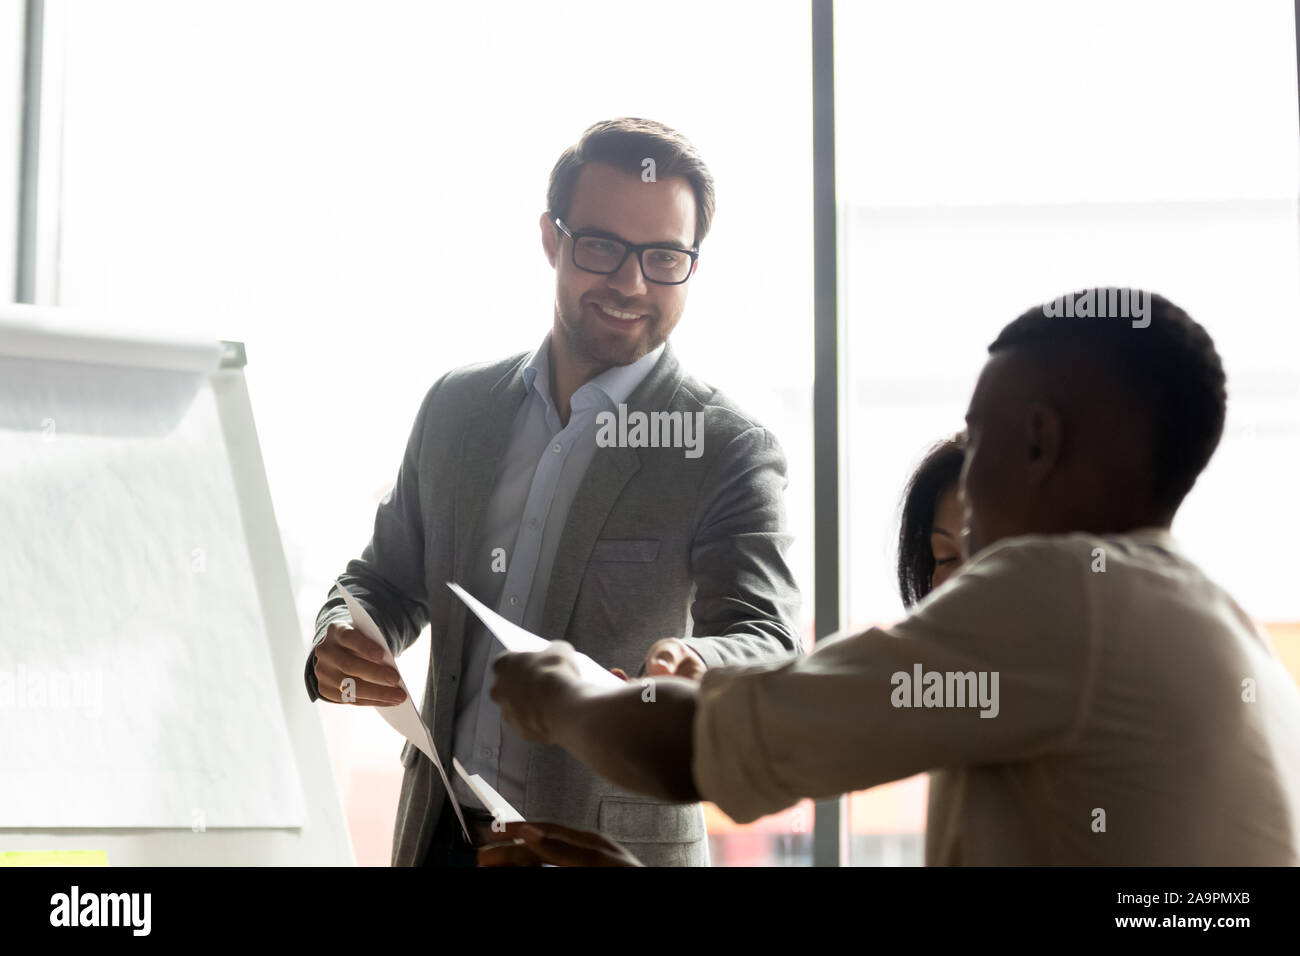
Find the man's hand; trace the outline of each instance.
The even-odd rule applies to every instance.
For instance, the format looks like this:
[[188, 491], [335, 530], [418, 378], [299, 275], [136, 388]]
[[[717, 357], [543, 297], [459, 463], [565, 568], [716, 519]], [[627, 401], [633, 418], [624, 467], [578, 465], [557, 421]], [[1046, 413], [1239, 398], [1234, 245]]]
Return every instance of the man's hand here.
[[478, 866], [540, 866], [547, 863], [560, 866], [616, 867], [635, 867], [643, 865], [623, 847], [599, 833], [580, 830], [553, 823], [513, 822], [505, 825], [504, 837], [509, 840], [522, 840], [522, 843], [506, 843], [482, 847], [478, 851]]
[[704, 660], [681, 639], [673, 637], [661, 639], [653, 644], [647, 653], [645, 661], [645, 675], [649, 677], [654, 676], [673, 676], [696, 680], [700, 680], [707, 668]]
[[[384, 652], [374, 642], [349, 624], [337, 622], [330, 625], [324, 637], [314, 648], [316, 660], [314, 669], [320, 696], [330, 702], [375, 706], [390, 706], [401, 703], [407, 698], [400, 686], [401, 676], [396, 668], [383, 662]], [[343, 699], [343, 681], [350, 678], [354, 683], [349, 701]]]
[[556, 640], [544, 651], [503, 654], [494, 665], [494, 683], [489, 696], [500, 706], [503, 718], [528, 740], [545, 745], [556, 743], [559, 720], [568, 706], [581, 696], [581, 679], [572, 646], [566, 642]]

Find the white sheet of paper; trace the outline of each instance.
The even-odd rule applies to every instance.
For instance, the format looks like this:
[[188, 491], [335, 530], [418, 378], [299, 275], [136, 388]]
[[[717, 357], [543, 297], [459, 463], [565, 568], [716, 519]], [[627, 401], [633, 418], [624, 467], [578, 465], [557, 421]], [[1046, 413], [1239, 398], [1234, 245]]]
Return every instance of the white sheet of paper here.
[[[487, 607], [455, 583], [447, 582], [450, 589], [459, 596], [497, 638], [509, 652], [534, 652], [546, 649], [549, 642], [542, 638], [509, 621]], [[586, 655], [575, 651], [580, 674], [584, 680], [601, 686], [622, 687], [627, 686], [624, 681]]]
[[453, 766], [457, 772], [475, 794], [486, 809], [493, 814], [494, 820], [502, 823], [525, 822], [523, 816], [517, 811], [493, 788], [478, 774], [468, 774], [457, 758], [453, 757]]
[[[432, 733], [423, 720], [403, 679], [401, 686], [406, 693], [406, 699], [400, 704], [389, 706], [378, 706], [374, 708], [388, 723], [428, 757], [437, 769], [466, 838], [470, 838], [463, 814], [436, 750]], [[384, 662], [396, 668], [395, 658], [375, 622], [341, 582], [335, 581], [352, 616], [353, 626], [377, 643], [384, 651]]]

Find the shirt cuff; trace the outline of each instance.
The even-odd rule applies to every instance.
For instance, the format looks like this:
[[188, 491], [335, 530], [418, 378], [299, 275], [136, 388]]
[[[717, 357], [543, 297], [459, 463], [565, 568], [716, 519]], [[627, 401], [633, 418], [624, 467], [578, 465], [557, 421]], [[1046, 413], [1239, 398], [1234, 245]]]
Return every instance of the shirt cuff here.
[[310, 701], [314, 702], [320, 698], [318, 683], [315, 673], [316, 657], [314, 650], [308, 656], [304, 675], [306, 687]]
[[313, 648], [320, 644], [328, 632], [330, 625], [341, 622], [351, 623], [351, 612], [344, 606], [334, 610], [324, 618], [318, 620], [312, 643]]
[[682, 642], [702, 660], [707, 669], [711, 669], [724, 666], [725, 662], [722, 656], [716, 647], [713, 640], [709, 638], [683, 637]]

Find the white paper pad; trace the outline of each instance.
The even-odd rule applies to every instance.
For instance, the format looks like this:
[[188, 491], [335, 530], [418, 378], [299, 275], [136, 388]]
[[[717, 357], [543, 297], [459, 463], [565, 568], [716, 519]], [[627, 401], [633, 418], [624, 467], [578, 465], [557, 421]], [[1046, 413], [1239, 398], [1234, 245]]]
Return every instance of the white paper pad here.
[[493, 788], [477, 774], [468, 774], [458, 760], [453, 756], [453, 765], [455, 769], [487, 810], [492, 813], [494, 820], [501, 823], [524, 822], [524, 817], [517, 811]]
[[[487, 607], [455, 583], [448, 582], [448, 586], [456, 593], [510, 652], [534, 652], [547, 649], [549, 642], [511, 622]], [[583, 653], [575, 651], [574, 653], [581, 677], [588, 682], [601, 686], [625, 687], [627, 683]]]
[[[374, 708], [388, 723], [428, 757], [437, 769], [462, 828], [467, 841], [471, 841], [462, 811], [437, 753], [432, 734], [422, 718], [405, 683], [401, 681], [400, 686], [406, 694], [406, 699], [400, 704], [388, 706], [378, 706]], [[384, 652], [384, 663], [396, 668], [396, 662], [390, 648], [373, 620], [342, 583], [335, 582], [352, 616], [352, 625], [379, 645]]]
[[141, 333], [108, 335], [101, 327], [102, 318], [66, 309], [56, 310], [17, 304], [5, 304], [0, 311], [0, 354], [17, 358], [116, 366], [138, 369], [142, 368], [211, 373], [218, 368], [222, 354], [221, 343], [214, 339], [191, 337], [162, 340]]
[[11, 340], [0, 333], [0, 579], [6, 587], [0, 631], [0, 828], [39, 830], [132, 828], [187, 831], [155, 837], [178, 849], [195, 829], [302, 828], [309, 818], [271, 647], [299, 637], [281, 632], [266, 613], [280, 597], [261, 599], [250, 549], [261, 548], [261, 560], [278, 560], [245, 529], [261, 503], [243, 499], [230, 457], [256, 447], [256, 434], [235, 433], [240, 421], [205, 373], [136, 369], [3, 355]]

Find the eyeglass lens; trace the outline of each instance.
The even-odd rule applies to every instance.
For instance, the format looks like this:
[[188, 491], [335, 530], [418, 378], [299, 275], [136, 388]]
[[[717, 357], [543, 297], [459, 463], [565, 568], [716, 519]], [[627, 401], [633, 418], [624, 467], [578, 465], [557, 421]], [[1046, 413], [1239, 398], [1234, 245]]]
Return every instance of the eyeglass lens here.
[[[612, 273], [620, 267], [627, 253], [627, 246], [615, 240], [598, 237], [581, 237], [575, 247], [575, 262], [579, 267], [600, 273]], [[641, 257], [644, 275], [648, 280], [665, 283], [680, 283], [690, 274], [691, 256], [677, 249], [645, 249]]]

